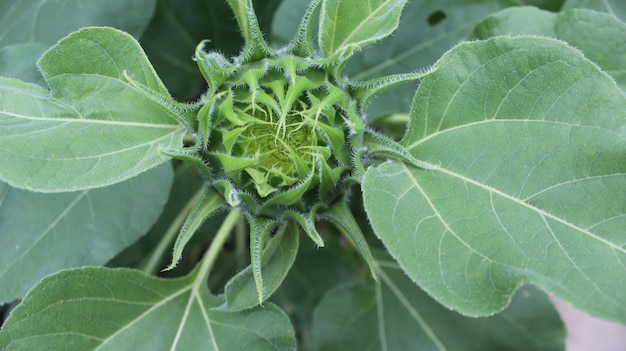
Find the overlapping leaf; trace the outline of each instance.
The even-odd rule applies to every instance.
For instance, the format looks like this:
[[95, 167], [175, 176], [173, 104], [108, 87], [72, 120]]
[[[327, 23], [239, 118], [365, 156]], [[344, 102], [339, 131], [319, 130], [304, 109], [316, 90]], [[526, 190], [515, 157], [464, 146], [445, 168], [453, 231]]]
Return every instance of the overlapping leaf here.
[[[499, 0], [490, 1], [476, 0], [444, 0], [438, 1], [418, 0], [408, 2], [403, 12], [398, 30], [379, 44], [354, 56], [346, 68], [346, 72], [349, 77], [356, 80], [365, 80], [391, 74], [397, 74], [428, 69], [439, 57], [453, 46], [467, 37], [476, 22], [491, 13], [511, 6], [511, 2]], [[373, 120], [379, 117], [394, 113], [408, 113], [417, 83], [400, 85], [384, 93], [368, 106], [368, 119]]]
[[128, 179], [169, 160], [157, 152], [160, 146], [176, 149], [182, 146], [183, 129], [176, 119], [184, 115], [170, 100], [166, 89], [158, 78], [137, 42], [128, 34], [109, 28], [88, 28], [71, 34], [48, 51], [39, 62], [42, 73], [52, 90], [48, 91], [38, 86], [11, 79], [0, 79], [0, 150], [3, 166], [0, 170], [0, 178], [13, 186], [43, 192], [74, 191], [103, 186]]
[[488, 315], [507, 305], [514, 290], [524, 283], [534, 283], [584, 311], [626, 324], [626, 97], [610, 77], [576, 50], [557, 40], [530, 37], [500, 38], [463, 44], [448, 52], [436, 65], [436, 71], [422, 82], [415, 97], [411, 122], [403, 143], [415, 157], [439, 166], [433, 170], [421, 170], [396, 162], [389, 162], [369, 170], [363, 185], [365, 206], [376, 233], [409, 276], [444, 305], [469, 315]]
[[534, 35], [558, 38], [567, 42], [582, 51], [586, 57], [593, 61], [614, 78], [626, 92], [626, 39], [626, 24], [611, 15], [584, 9], [575, 9], [557, 13], [543, 11], [533, 7], [516, 7], [499, 12], [481, 21], [474, 30], [473, 35], [480, 39], [485, 39], [499, 35]]
[[[270, 240], [263, 253], [263, 261], [261, 265], [263, 280], [264, 299], [269, 298], [280, 286], [295, 261], [299, 245], [299, 231], [295, 223], [288, 224], [288, 226], [281, 228], [278, 234]], [[250, 265], [232, 278], [225, 286], [225, 297], [226, 303], [224, 309], [230, 311], [239, 311], [254, 307], [259, 305], [259, 298], [253, 274], [253, 266]]]
[[24, 296], [27, 291], [44, 277], [63, 269], [89, 265], [102, 265], [147, 232], [159, 216], [168, 196], [173, 174], [170, 165], [165, 165], [138, 177], [106, 188], [76, 192], [53, 194], [35, 193], [6, 186], [5, 191], [0, 190], [0, 302], [9, 302]]
[[22, 43], [40, 43], [50, 46], [69, 33], [83, 27], [108, 25], [125, 31], [137, 38], [141, 36], [151, 18], [155, 8], [157, 0], [138, 0], [131, 2], [123, 0], [115, 0], [92, 2], [86, 2], [79, 0], [22, 0], [20, 1], [4, 1], [0, 3], [0, 46]]
[[32, 290], [6, 321], [0, 334], [0, 348], [7, 350], [34, 349], [71, 350], [189, 350], [243, 350], [253, 344], [255, 350], [295, 350], [295, 337], [287, 316], [272, 304], [245, 312], [231, 313], [212, 310], [224, 301], [211, 295], [203, 284], [203, 278], [195, 273], [183, 278], [172, 280], [149, 277], [137, 271], [123, 269], [84, 268], [60, 272], [45, 279]]
[[566, 0], [561, 10], [565, 11], [566, 10], [574, 8], [585, 8], [607, 13], [618, 18], [623, 21], [626, 21], [626, 2], [619, 0], [604, 0], [600, 1], [592, 0]]
[[86, 2], [79, 0], [23, 0], [21, 1], [6, 1], [0, 2], [0, 75], [19, 79], [38, 84], [44, 84], [35, 64], [37, 60], [46, 49], [53, 45], [60, 39], [71, 32], [87, 26], [111, 26], [127, 32], [137, 38], [141, 36], [152, 16], [157, 0], [141, 0], [130, 2], [123, 0], [100, 1]]
[[511, 305], [500, 314], [487, 318], [478, 319], [465, 317], [440, 305], [411, 282], [396, 263], [388, 259], [378, 260], [381, 283], [376, 283], [371, 280], [357, 285], [342, 287], [328, 292], [315, 311], [313, 323], [313, 335], [319, 350], [439, 350], [458, 351], [477, 350], [485, 351], [516, 350], [564, 350], [565, 327], [546, 295], [530, 287], [524, 287], [518, 291]]
[[371, 0], [367, 1], [355, 0], [323, 0], [321, 9], [318, 36], [318, 44], [324, 57], [331, 57], [347, 49], [358, 50], [364, 46], [388, 36], [398, 27], [401, 11], [407, 0]]

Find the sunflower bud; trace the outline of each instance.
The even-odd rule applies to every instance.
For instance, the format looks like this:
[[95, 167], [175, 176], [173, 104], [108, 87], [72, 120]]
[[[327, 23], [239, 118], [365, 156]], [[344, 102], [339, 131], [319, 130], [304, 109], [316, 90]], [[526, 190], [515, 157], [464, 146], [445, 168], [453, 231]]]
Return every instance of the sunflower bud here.
[[253, 212], [264, 213], [276, 208], [288, 206], [301, 210], [306, 210], [316, 203], [328, 204], [340, 194], [333, 192], [347, 171], [352, 151], [349, 142], [349, 137], [360, 132], [361, 119], [347, 107], [351, 105], [352, 99], [347, 91], [336, 85], [334, 79], [323, 69], [310, 64], [306, 59], [289, 54], [243, 63], [233, 63], [216, 53], [205, 53], [200, 46], [196, 53], [196, 58], [210, 88], [199, 117], [201, 132], [206, 143], [204, 155], [221, 181], [215, 184], [230, 184], [225, 189], [231, 197], [233, 192], [246, 197], [248, 204], [253, 203]]

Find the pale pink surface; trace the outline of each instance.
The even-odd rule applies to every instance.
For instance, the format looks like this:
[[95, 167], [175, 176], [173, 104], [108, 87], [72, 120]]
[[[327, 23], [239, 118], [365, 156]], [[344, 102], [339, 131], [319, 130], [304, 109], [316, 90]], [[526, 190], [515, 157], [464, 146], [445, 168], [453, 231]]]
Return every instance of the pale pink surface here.
[[626, 326], [609, 322], [591, 317], [558, 300], [553, 298], [552, 300], [555, 304], [568, 328], [567, 351], [626, 351]]

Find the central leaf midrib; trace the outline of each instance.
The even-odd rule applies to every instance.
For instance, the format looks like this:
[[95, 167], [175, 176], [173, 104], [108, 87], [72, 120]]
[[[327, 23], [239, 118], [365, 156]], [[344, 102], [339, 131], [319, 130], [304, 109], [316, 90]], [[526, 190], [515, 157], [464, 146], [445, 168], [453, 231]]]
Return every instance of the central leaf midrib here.
[[174, 121], [174, 119], [172, 124], [161, 124], [141, 122], [107, 120], [80, 118], [70, 118], [64, 117], [60, 118], [50, 117], [44, 117], [28, 116], [4, 111], [0, 111], [0, 115], [4, 115], [24, 120], [40, 122], [44, 121], [55, 122], [65, 122], [74, 123], [93, 124], [116, 125], [127, 127], [140, 127], [145, 128], [168, 129], [176, 130], [181, 126]]
[[[626, 248], [623, 248], [589, 231], [548, 212], [533, 205], [527, 203], [522, 200], [497, 189], [453, 171], [440, 166], [428, 172], [439, 172], [486, 190], [487, 192], [495, 194], [507, 200], [511, 201], [532, 211], [544, 218], [548, 218], [588, 236], [593, 239], [602, 243], [616, 251], [626, 254]], [[408, 167], [403, 164], [404, 169], [408, 176], [412, 179], [414, 179]]]
[[524, 124], [531, 123], [544, 123], [552, 125], [568, 127], [569, 128], [583, 128], [601, 130], [606, 132], [615, 133], [615, 129], [609, 129], [598, 126], [574, 124], [558, 121], [549, 120], [529, 119], [497, 118], [499, 119], [487, 119], [465, 123], [464, 124], [436, 131], [422, 138], [419, 138], [410, 144], [406, 145], [408, 141], [402, 141], [402, 142], [410, 153], [421, 144], [435, 137], [454, 131], [472, 127], [477, 125], [493, 123], [520, 123]]
[[15, 155], [19, 155], [25, 158], [33, 160], [41, 160], [50, 162], [55, 161], [55, 162], [66, 161], [81, 161], [86, 160], [99, 159], [105, 157], [124, 153], [141, 149], [147, 147], [152, 147], [157, 144], [162, 140], [172, 137], [174, 133], [172, 132], [155, 139], [151, 139], [145, 143], [135, 144], [131, 147], [119, 149], [115, 149], [111, 151], [104, 153], [99, 153], [91, 155], [69, 158], [54, 158], [54, 159], [39, 157], [35, 157], [29, 154], [20, 154], [16, 152], [12, 149], [0, 149], [2, 151], [6, 151]]
[[102, 347], [106, 346], [109, 341], [113, 340], [116, 336], [121, 334], [124, 331], [128, 329], [135, 324], [140, 321], [151, 313], [167, 303], [168, 302], [185, 293], [186, 292], [191, 290], [192, 286], [191, 284], [185, 286], [179, 290], [163, 299], [150, 308], [145, 311], [130, 321], [124, 326], [108, 337], [102, 341], [101, 345], [94, 349], [94, 351], [102, 350]]
[[361, 20], [361, 21], [346, 37], [340, 44], [339, 46], [335, 47], [334, 46], [333, 52], [334, 52], [339, 48], [345, 45], [354, 34], [359, 33], [361, 28], [365, 25], [368, 25], [368, 21], [375, 16], [372, 16], [382, 10], [386, 5], [392, 1], [393, 0], [387, 0], [380, 4], [379, 8], [378, 6], [374, 11], [371, 11], [369, 15]]

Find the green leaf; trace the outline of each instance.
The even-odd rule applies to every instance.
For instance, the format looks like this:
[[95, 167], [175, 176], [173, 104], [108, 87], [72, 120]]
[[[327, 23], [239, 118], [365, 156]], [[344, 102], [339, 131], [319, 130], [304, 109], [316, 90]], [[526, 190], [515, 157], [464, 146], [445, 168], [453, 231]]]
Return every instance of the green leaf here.
[[514, 290], [525, 282], [535, 284], [586, 312], [603, 318], [626, 323], [626, 218], [626, 97], [609, 76], [575, 50], [562, 42], [547, 38], [525, 37], [513, 38], [502, 37], [462, 44], [448, 52], [435, 66], [435, 72], [425, 78], [417, 92], [407, 133], [402, 142], [416, 158], [440, 166], [426, 171], [391, 162], [369, 169], [363, 184], [365, 207], [374, 230], [411, 279], [443, 304], [464, 314], [476, 316], [495, 313], [507, 305]]
[[[511, 6], [512, 2], [508, 0], [437, 0], [416, 0], [408, 2], [403, 11], [399, 26], [393, 35], [353, 56], [344, 71], [349, 78], [358, 81], [370, 80], [389, 75], [426, 70], [449, 49], [467, 37], [476, 23], [486, 16], [494, 12]], [[367, 109], [367, 116], [370, 121], [393, 113], [407, 113], [418, 83], [407, 83], [391, 89], [374, 99]]]
[[605, 12], [620, 19], [622, 21], [626, 21], [626, 3], [620, 0], [604, 0], [600, 1], [592, 0], [566, 0], [561, 10], [563, 11], [574, 8], [586, 8], [602, 12]]
[[41, 85], [45, 85], [43, 78], [36, 68], [35, 62], [47, 49], [46, 45], [39, 43], [24, 43], [20, 44], [16, 44], [0, 47], [0, 76], [15, 78], [32, 83]]
[[208, 50], [218, 50], [226, 55], [236, 55], [243, 46], [243, 42], [230, 8], [225, 1], [199, 0], [180, 1], [176, 0], [162, 0], [158, 2], [154, 17], [141, 40], [141, 44], [157, 72], [174, 97], [182, 101], [198, 99], [204, 88], [204, 81], [198, 69], [198, 65], [191, 59], [199, 43], [208, 39], [204, 46]]
[[258, 217], [248, 213], [245, 213], [250, 229], [250, 254], [251, 262], [250, 266], [255, 285], [258, 304], [261, 304], [267, 298], [265, 282], [264, 283], [263, 266], [265, 261], [264, 257], [266, 241], [269, 236], [280, 224], [277, 220], [274, 220], [263, 217]]
[[0, 333], [0, 347], [4, 350], [95, 350], [225, 350], [295, 350], [295, 337], [287, 316], [272, 304], [245, 312], [231, 313], [212, 310], [222, 303], [222, 299], [211, 295], [203, 284], [203, 279], [194, 273], [181, 279], [163, 279], [146, 276], [137, 271], [125, 269], [84, 268], [60, 272], [45, 279], [32, 290], [18, 307], [13, 310]]
[[357, 51], [365, 46], [388, 36], [397, 28], [402, 10], [407, 0], [372, 0], [368, 1], [354, 0], [323, 0], [320, 15], [318, 38], [318, 44], [324, 58], [330, 58], [347, 50]]
[[[299, 241], [299, 231], [297, 226], [293, 222], [288, 225], [282, 227], [277, 235], [270, 240], [263, 253], [263, 261], [261, 265], [264, 287], [264, 300], [270, 297], [279, 287], [294, 263], [298, 251]], [[252, 270], [252, 266], [250, 265], [232, 278], [225, 286], [225, 296], [226, 302], [224, 309], [228, 311], [239, 311], [255, 307], [259, 305], [259, 298]]]
[[314, 341], [311, 332], [312, 317], [314, 309], [327, 291], [340, 285], [351, 284], [367, 275], [367, 271], [363, 270], [363, 265], [357, 254], [346, 251], [343, 247], [345, 243], [342, 237], [330, 235], [325, 238], [325, 246], [320, 248], [308, 241], [303, 241], [299, 248], [298, 255], [286, 278], [270, 300], [283, 308], [289, 315], [296, 328], [299, 344], [298, 350], [317, 350], [313, 347]]
[[194, 204], [180, 230], [173, 248], [172, 261], [165, 270], [170, 270], [176, 267], [177, 263], [182, 257], [183, 250], [189, 241], [207, 219], [221, 209], [225, 207], [225, 202], [223, 197], [219, 194], [210, 186], [206, 186], [199, 192], [200, 196], [193, 202]]
[[50, 46], [69, 33], [86, 26], [111, 26], [124, 31], [137, 38], [141, 36], [151, 19], [156, 5], [157, 0], [135, 0], [131, 2], [124, 0], [116, 0], [85, 2], [81, 0], [21, 0], [19, 1], [4, 1], [0, 3], [0, 47], [12, 44], [31, 43], [39, 43]]
[[140, 0], [129, 2], [125, 0], [98, 1], [86, 2], [79, 0], [57, 0], [53, 1], [45, 0], [0, 1], [0, 76], [11, 77], [38, 84], [45, 85], [40, 74], [37, 70], [36, 63], [38, 59], [44, 51], [70, 32], [89, 26], [111, 26], [129, 33], [137, 39], [141, 36], [152, 16], [157, 0]]
[[343, 287], [329, 291], [314, 312], [312, 333], [320, 351], [325, 350], [439, 350], [458, 351], [477, 350], [485, 351], [518, 350], [564, 350], [565, 328], [558, 314], [545, 294], [530, 287], [523, 287], [516, 294], [511, 305], [500, 314], [487, 318], [478, 319], [465, 317], [440, 305], [411, 282], [397, 264], [390, 260], [380, 260], [382, 282], [378, 284], [370, 280], [357, 285]]
[[626, 24], [611, 15], [583, 9], [570, 10], [556, 14], [531, 7], [521, 7], [504, 10], [487, 18], [477, 25], [473, 34], [481, 40], [500, 35], [534, 35], [552, 37], [562, 39], [583, 52], [585, 56], [597, 64], [614, 78], [622, 88], [626, 90], [626, 43]]
[[164, 165], [140, 176], [106, 188], [67, 193], [49, 194], [35, 193], [10, 187], [2, 182], [4, 189], [0, 189], [0, 302], [8, 302], [20, 298], [43, 277], [62, 269], [88, 265], [102, 265], [147, 232], [159, 216], [167, 199], [173, 178], [173, 173], [170, 165]]
[[[157, 153], [160, 146], [176, 149], [182, 147], [183, 129], [175, 120], [185, 114], [169, 100], [166, 89], [159, 80], [136, 41], [127, 34], [110, 28], [88, 28], [74, 33], [64, 39], [46, 53], [39, 62], [44, 77], [52, 88], [51, 92], [37, 86], [6, 78], [0, 79], [0, 145], [0, 157], [6, 161], [0, 171], [0, 178], [13, 186], [41, 192], [74, 191], [109, 185], [129, 179], [170, 159]], [[153, 92], [151, 96], [145, 96], [147, 90]]]

